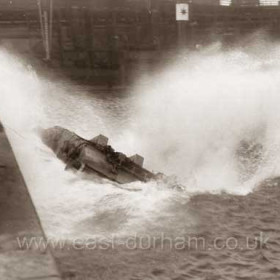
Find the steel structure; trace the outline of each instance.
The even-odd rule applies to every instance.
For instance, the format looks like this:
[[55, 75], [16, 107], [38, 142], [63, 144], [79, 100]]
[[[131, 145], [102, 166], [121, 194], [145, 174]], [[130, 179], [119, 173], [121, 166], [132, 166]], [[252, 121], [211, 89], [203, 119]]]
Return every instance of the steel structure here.
[[[141, 61], [153, 65], [169, 52], [173, 53], [178, 46], [178, 27], [175, 15], [175, 0], [149, 0], [145, 1], [113, 0], [62, 0], [58, 1], [46, 0], [25, 0], [23, 5], [22, 0], [16, 0], [10, 1], [0, 0], [0, 44], [19, 52], [24, 52], [33, 57], [42, 58], [53, 63], [62, 68], [80, 69], [86, 75], [92, 75], [99, 69], [111, 71], [131, 72], [130, 70]], [[205, 5], [200, 1], [193, 0], [190, 4], [190, 19], [180, 33], [186, 37], [185, 44], [189, 47], [202, 46], [218, 40], [227, 44], [235, 41], [258, 30], [264, 31], [270, 36], [277, 40], [280, 36], [280, 6], [263, 6], [264, 2], [254, 6], [232, 5], [225, 6], [213, 1], [211, 5]]]

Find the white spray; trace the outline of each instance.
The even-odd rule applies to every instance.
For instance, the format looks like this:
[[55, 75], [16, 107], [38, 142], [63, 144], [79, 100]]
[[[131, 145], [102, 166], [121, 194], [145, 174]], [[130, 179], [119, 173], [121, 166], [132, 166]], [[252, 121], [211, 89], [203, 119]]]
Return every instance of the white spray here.
[[[247, 194], [264, 178], [278, 175], [280, 133], [279, 129], [280, 111], [278, 107], [280, 82], [278, 78], [280, 73], [279, 57], [280, 51], [277, 46], [270, 46], [270, 50], [249, 52], [239, 50], [223, 52], [215, 47], [196, 54], [182, 54], [171, 64], [149, 78], [140, 79], [128, 98], [102, 98], [76, 87], [66, 86], [40, 78], [17, 58], [4, 51], [0, 51], [0, 116], [5, 126], [31, 194], [47, 233], [51, 236], [66, 238], [83, 236], [116, 234], [121, 235], [137, 232], [150, 232], [167, 231], [185, 232], [195, 221], [185, 212], [190, 193], [207, 191], [217, 193], [224, 191], [230, 193]], [[180, 192], [152, 183], [145, 184], [135, 183], [133, 187], [142, 189], [136, 193], [120, 189], [108, 181], [93, 182], [83, 177], [64, 171], [64, 167], [40, 141], [33, 130], [38, 126], [48, 127], [54, 125], [61, 125], [87, 138], [103, 133], [109, 137], [113, 146], [127, 154], [140, 153], [145, 157], [147, 167], [154, 170], [176, 175], [186, 187], [186, 192]], [[240, 182], [236, 165], [235, 151], [238, 144], [242, 139], [253, 139], [262, 142], [265, 152], [265, 161], [254, 177], [245, 184]]]

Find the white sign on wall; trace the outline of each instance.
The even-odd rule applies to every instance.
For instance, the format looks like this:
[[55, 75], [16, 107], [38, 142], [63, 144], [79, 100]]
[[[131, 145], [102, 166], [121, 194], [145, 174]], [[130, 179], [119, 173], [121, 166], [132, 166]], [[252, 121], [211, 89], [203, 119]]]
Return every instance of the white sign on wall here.
[[179, 21], [189, 21], [189, 4], [185, 3], [178, 3], [180, 4], [176, 4], [176, 20]]

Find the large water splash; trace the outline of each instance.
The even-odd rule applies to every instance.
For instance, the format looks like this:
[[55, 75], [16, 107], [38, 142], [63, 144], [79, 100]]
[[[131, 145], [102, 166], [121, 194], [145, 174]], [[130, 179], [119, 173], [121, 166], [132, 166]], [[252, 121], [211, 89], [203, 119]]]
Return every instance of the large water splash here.
[[[0, 114], [5, 126], [44, 226], [50, 236], [63, 237], [116, 234], [120, 235], [135, 232], [184, 232], [196, 222], [187, 212], [188, 197], [194, 192], [218, 192], [225, 191], [229, 193], [247, 194], [264, 178], [278, 175], [279, 149], [279, 84], [278, 77], [280, 73], [279, 56], [280, 52], [277, 46], [268, 46], [265, 51], [261, 49], [224, 51], [215, 46], [199, 53], [183, 53], [172, 63], [150, 77], [140, 79], [128, 97], [94, 94], [80, 88], [51, 81], [38, 77], [35, 72], [14, 56], [4, 51], [0, 52], [1, 65], [0, 88]], [[140, 189], [137, 193], [124, 190], [107, 181], [93, 182], [84, 177], [64, 171], [64, 167], [40, 141], [33, 130], [38, 126], [48, 127], [53, 125], [60, 125], [70, 129], [87, 138], [103, 132], [109, 137], [113, 145], [121, 151], [131, 154], [136, 152], [144, 155], [149, 168], [169, 174], [175, 174], [186, 187], [186, 192], [179, 192], [154, 183], [136, 183], [129, 187]], [[239, 142], [245, 139], [260, 142], [264, 148], [264, 159], [256, 174], [246, 183], [240, 181], [236, 153]]]
[[[135, 147], [143, 153], [147, 160], [149, 167], [179, 176], [189, 189], [196, 191], [219, 191], [224, 190], [231, 193], [245, 193], [251, 190], [261, 178], [279, 175], [277, 168], [279, 152], [279, 122], [280, 116], [278, 105], [280, 100], [279, 93], [280, 49], [276, 46], [270, 46], [265, 51], [260, 47], [253, 46], [245, 51], [238, 50], [228, 51], [221, 51], [220, 46], [216, 45], [198, 54], [183, 54], [171, 65], [151, 77], [141, 80], [136, 88], [137, 96], [135, 100], [136, 108], [134, 120], [128, 130], [125, 139], [130, 139], [130, 145], [127, 151], [135, 152]], [[249, 184], [241, 184], [236, 153], [241, 140], [254, 141], [262, 144], [264, 148], [262, 164]]]

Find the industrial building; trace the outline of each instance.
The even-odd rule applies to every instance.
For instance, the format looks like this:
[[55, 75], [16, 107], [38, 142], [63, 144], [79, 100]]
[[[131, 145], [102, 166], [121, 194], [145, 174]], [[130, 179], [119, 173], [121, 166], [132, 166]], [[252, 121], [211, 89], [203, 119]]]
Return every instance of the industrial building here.
[[138, 64], [155, 64], [166, 54], [172, 52], [178, 48], [178, 42], [183, 40], [183, 45], [189, 48], [206, 45], [212, 42], [219, 41], [226, 45], [233, 44], [245, 36], [259, 30], [278, 41], [280, 33], [280, 7], [277, 1], [247, 0], [195, 0], [189, 1], [181, 0], [189, 5], [189, 20], [182, 25], [176, 20], [175, 7], [179, 0], [55, 0], [24, 0], [0, 0], [0, 45], [28, 57], [46, 61], [54, 67], [64, 69], [65, 73], [69, 70], [74, 75], [86, 76], [91, 79], [101, 73], [118, 73], [131, 72]]

